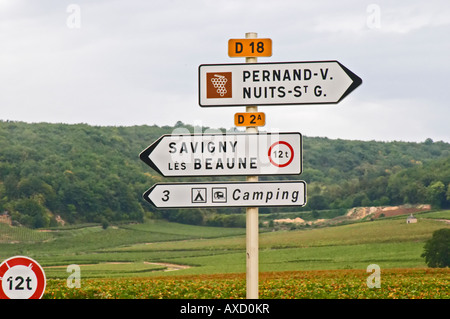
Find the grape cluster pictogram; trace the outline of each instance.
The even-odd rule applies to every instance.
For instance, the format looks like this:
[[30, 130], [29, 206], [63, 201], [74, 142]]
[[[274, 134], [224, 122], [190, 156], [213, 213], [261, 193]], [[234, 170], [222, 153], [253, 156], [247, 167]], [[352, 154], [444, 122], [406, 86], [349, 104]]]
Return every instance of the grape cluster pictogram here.
[[225, 86], [228, 80], [225, 76], [215, 74], [214, 77], [211, 78], [211, 81], [218, 94], [222, 97], [227, 93]]

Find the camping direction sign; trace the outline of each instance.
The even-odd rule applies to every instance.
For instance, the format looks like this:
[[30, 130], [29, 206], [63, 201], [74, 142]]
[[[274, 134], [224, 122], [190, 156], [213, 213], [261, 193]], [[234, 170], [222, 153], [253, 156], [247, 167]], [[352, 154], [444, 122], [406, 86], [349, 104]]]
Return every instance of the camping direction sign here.
[[158, 208], [223, 207], [251, 207], [274, 206], [304, 206], [306, 203], [306, 183], [303, 181], [285, 181], [281, 182], [234, 182], [212, 183], [164, 183], [156, 184], [143, 194], [144, 199], [153, 205]]
[[140, 154], [140, 159], [164, 176], [226, 176], [249, 175], [253, 176], [260, 175], [280, 175], [301, 174], [302, 168], [302, 137], [300, 133], [249, 133], [245, 134], [197, 134], [175, 135], [163, 135]]
[[199, 66], [199, 105], [203, 107], [226, 106], [232, 106], [308, 104], [327, 104], [339, 102], [362, 83], [361, 79], [347, 68], [337, 61], [315, 61], [311, 62], [254, 63], [226, 64], [207, 64]]

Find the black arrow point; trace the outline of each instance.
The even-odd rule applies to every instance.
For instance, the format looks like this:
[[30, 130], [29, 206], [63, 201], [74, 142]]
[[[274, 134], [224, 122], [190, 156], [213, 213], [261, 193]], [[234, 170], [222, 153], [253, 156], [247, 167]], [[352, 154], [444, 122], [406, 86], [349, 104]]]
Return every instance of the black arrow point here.
[[348, 76], [351, 78], [352, 82], [352, 83], [348, 88], [337, 102], [338, 103], [354, 90], [360, 85], [362, 84], [362, 79], [347, 68], [343, 65], [340, 62], [336, 61]]
[[143, 199], [145, 200], [155, 207], [157, 207], [157, 205], [150, 199], [150, 195], [153, 190], [156, 186], [156, 184], [154, 185], [143, 194]]
[[144, 162], [156, 171], [163, 176], [165, 176], [164, 175], [156, 165], [151, 161], [149, 157], [150, 155], [160, 142], [161, 142], [165, 135], [163, 135], [156, 141], [148, 147], [148, 148], [141, 152], [139, 156], [142, 161]]

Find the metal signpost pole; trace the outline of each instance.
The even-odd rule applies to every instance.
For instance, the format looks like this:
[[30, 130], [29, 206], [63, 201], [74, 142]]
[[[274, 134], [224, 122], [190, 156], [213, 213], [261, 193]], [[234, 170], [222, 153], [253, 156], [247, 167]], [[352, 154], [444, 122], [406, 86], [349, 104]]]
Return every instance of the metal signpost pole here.
[[[258, 252], [259, 248], [259, 230], [258, 211], [258, 207], [250, 207], [246, 209], [246, 286], [246, 299], [258, 299], [259, 264], [259, 256]], [[246, 106], [246, 112], [258, 112], [258, 106]], [[246, 127], [246, 133], [258, 133], [258, 128], [256, 127]], [[246, 57], [246, 63], [257, 63], [257, 57]], [[253, 182], [258, 182], [258, 176], [247, 176], [246, 181]], [[250, 33], [246, 33], [246, 38], [257, 38], [257, 33]]]

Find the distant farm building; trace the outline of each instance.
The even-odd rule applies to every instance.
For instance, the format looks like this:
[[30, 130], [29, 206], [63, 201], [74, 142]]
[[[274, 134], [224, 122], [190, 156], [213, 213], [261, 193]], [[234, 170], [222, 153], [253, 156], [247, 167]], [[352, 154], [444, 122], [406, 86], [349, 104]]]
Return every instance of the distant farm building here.
[[417, 223], [417, 218], [416, 218], [411, 214], [407, 217], [406, 222], [407, 224], [412, 223]]

